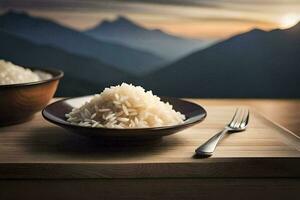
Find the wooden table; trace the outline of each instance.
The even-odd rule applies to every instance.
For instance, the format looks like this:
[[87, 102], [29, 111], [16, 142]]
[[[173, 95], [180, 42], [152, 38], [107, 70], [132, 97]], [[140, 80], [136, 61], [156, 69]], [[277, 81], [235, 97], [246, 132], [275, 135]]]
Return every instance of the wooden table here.
[[[39, 113], [30, 123], [0, 128], [0, 199], [113, 199], [219, 199], [225, 197], [229, 199], [295, 199], [299, 196], [300, 182], [300, 140], [294, 133], [273, 123], [254, 111], [257, 110], [270, 117], [278, 123], [299, 134], [299, 115], [300, 101], [296, 100], [192, 100], [204, 106], [208, 112], [208, 116], [205, 121], [191, 128], [152, 144], [141, 144], [129, 147], [104, 146], [66, 131], [43, 120]], [[218, 147], [213, 157], [204, 159], [194, 159], [193, 150], [224, 126], [231, 117], [234, 109], [237, 105], [246, 105], [251, 106], [251, 120], [247, 131], [227, 136]]]
[[204, 106], [213, 106], [244, 105], [249, 106], [254, 108], [269, 119], [278, 124], [288, 129], [299, 136], [300, 136], [300, 100], [271, 99], [199, 99], [192, 100]]

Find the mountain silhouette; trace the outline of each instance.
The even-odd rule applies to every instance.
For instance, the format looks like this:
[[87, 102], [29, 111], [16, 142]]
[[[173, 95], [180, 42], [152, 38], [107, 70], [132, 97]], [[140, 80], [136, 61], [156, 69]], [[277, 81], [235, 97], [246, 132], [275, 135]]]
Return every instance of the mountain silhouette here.
[[123, 16], [119, 16], [119, 17], [112, 21], [105, 20], [96, 26], [84, 32], [88, 35], [101, 40], [111, 41], [126, 45], [138, 49], [149, 51], [165, 58], [170, 61], [177, 59], [194, 51], [208, 46], [212, 42], [193, 39], [182, 38], [165, 33], [158, 29], [147, 29], [137, 24]]
[[300, 82], [300, 59], [299, 55], [300, 49], [300, 24], [285, 30], [277, 29], [270, 31], [265, 31], [256, 29], [235, 36], [208, 48], [194, 53], [152, 74], [140, 82], [150, 89], [164, 95], [191, 97], [230, 97], [249, 97], [258, 98], [262, 97], [267, 98], [271, 97], [276, 98], [282, 97], [287, 98], [300, 98], [300, 92], [299, 88]]
[[19, 65], [27, 67], [50, 68], [48, 67], [59, 69], [64, 71], [65, 75], [60, 84], [57, 95], [64, 96], [72, 96], [90, 94], [98, 93], [103, 89], [111, 85], [118, 84], [129, 79], [129, 75], [119, 70], [100, 62], [95, 59], [71, 54], [60, 49], [43, 45], [38, 45], [20, 38], [7, 32], [0, 30], [1, 45], [0, 46], [0, 59], [4, 59]]
[[141, 50], [137, 50], [133, 48], [110, 42], [97, 40], [85, 34], [75, 30], [65, 27], [47, 19], [33, 17], [23, 12], [9, 11], [1, 16], [0, 17], [0, 29], [28, 40], [36, 44], [41, 44], [60, 48], [71, 53], [96, 59], [104, 63], [135, 75], [140, 75], [152, 70], [152, 67], [159, 66], [166, 61], [159, 56], [155, 55], [152, 53]]
[[[186, 97], [220, 97], [229, 98], [233, 97], [272, 98], [300, 98], [300, 92], [299, 88], [300, 82], [300, 59], [298, 55], [300, 51], [300, 23], [288, 29], [276, 29], [269, 31], [254, 29], [248, 32], [237, 35], [204, 49], [196, 51], [185, 57], [166, 66], [153, 62], [166, 63], [164, 59], [154, 55], [163, 49], [166, 53], [170, 47], [162, 41], [172, 41], [170, 37], [174, 39], [174, 49], [179, 51], [178, 42], [181, 38], [171, 36], [159, 30], [151, 30], [143, 28], [124, 17], [120, 17], [113, 21], [104, 21], [98, 26], [84, 33], [67, 28], [48, 20], [32, 17], [24, 13], [8, 12], [0, 17], [0, 59], [8, 60], [23, 66], [40, 67], [53, 67], [65, 71], [65, 76], [60, 85], [57, 95], [71, 96], [97, 93], [107, 86], [121, 83], [122, 81], [131, 82], [141, 85], [147, 89], [152, 89], [154, 93], [160, 95]], [[121, 39], [140, 47], [148, 46], [139, 39], [147, 36], [155, 42], [150, 42], [148, 50], [138, 50], [130, 47], [114, 43], [121, 43]], [[111, 38], [109, 42], [94, 38], [90, 35], [93, 30], [101, 30], [104, 36], [111, 32]], [[148, 53], [150, 46], [158, 49], [153, 53]], [[120, 37], [120, 42], [115, 38]], [[165, 36], [169, 39], [161, 39]], [[162, 44], [156, 44], [157, 40]], [[120, 33], [124, 34], [121, 38]]]

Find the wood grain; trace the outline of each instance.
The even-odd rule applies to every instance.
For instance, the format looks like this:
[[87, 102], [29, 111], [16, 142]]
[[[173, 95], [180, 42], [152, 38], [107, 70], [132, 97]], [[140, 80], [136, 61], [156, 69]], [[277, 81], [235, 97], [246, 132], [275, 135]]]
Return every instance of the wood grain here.
[[38, 113], [32, 121], [23, 124], [0, 128], [0, 179], [62, 179], [85, 178], [99, 179], [116, 178], [210, 178], [225, 178], [232, 177], [247, 178], [276, 177], [300, 177], [300, 154], [299, 150], [300, 142], [292, 133], [279, 127], [253, 111], [251, 111], [251, 119], [247, 131], [229, 135], [225, 138], [217, 149], [213, 157], [206, 159], [197, 159], [193, 158], [194, 149], [222, 128], [232, 116], [234, 110], [234, 106], [207, 106], [208, 116], [205, 121], [191, 128], [152, 144], [139, 144], [132, 146], [122, 146], [118, 147], [95, 142], [64, 130], [49, 123], [42, 119]]
[[262, 114], [273, 121], [288, 129], [299, 136], [300, 136], [300, 100], [296, 99], [190, 99], [191, 101], [195, 101], [200, 104], [206, 106], [232, 106], [245, 105], [254, 108]]
[[242, 200], [265, 199], [279, 200], [286, 199], [298, 199], [299, 195], [300, 183], [299, 179], [234, 179], [229, 179], [115, 179], [87, 180], [88, 179], [77, 180], [0, 180], [0, 199], [7, 200], [31, 199], [56, 200], [63, 200], [67, 199], [78, 200], [86, 199], [91, 200], [110, 200], [114, 199], [127, 200], [139, 199], [148, 200], [156, 200], [160, 199], [165, 200], [181, 200], [185, 199], [192, 200], [219, 200], [224, 198], [232, 200]]

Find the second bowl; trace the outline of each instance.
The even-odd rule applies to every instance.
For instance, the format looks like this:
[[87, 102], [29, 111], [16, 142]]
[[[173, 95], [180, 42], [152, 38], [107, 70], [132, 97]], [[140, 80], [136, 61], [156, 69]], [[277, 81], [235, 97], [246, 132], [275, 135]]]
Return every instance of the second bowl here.
[[34, 71], [39, 71], [51, 74], [52, 78], [39, 81], [17, 84], [4, 85], [0, 85], [0, 126], [2, 126], [19, 123], [30, 120], [35, 113], [43, 109], [53, 97], [59, 84], [59, 80], [63, 77], [63, 72], [58, 70], [47, 69], [28, 68]]

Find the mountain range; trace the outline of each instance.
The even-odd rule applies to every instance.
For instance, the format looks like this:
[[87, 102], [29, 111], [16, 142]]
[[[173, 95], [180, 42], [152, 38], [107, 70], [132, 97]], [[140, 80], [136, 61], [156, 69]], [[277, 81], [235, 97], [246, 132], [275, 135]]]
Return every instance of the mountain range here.
[[0, 30], [1, 45], [0, 46], [0, 59], [3, 59], [11, 61], [16, 64], [23, 66], [27, 66], [41, 68], [56, 68], [64, 71], [64, 77], [61, 81], [57, 95], [60, 96], [70, 96], [83, 95], [97, 93], [104, 89], [104, 88], [114, 84], [118, 84], [129, 79], [131, 80], [130, 76], [124, 72], [102, 63], [95, 59], [85, 57], [71, 54], [71, 53], [49, 46], [36, 44], [2, 30]]
[[192, 97], [208, 97], [212, 98], [219, 97], [247, 97], [260, 98], [264, 97], [283, 98], [300, 98], [300, 59], [299, 55], [300, 49], [300, 22], [296, 25], [286, 30], [277, 29], [269, 31], [265, 31], [258, 29], [254, 29], [248, 32], [240, 34], [200, 51], [198, 51], [162, 69], [151, 74], [139, 82], [160, 94], [173, 96]]
[[154, 67], [160, 66], [167, 61], [163, 58], [148, 51], [139, 50], [120, 44], [92, 38], [83, 33], [61, 25], [50, 20], [37, 17], [33, 17], [24, 12], [8, 11], [8, 12], [0, 16], [0, 29], [32, 42], [32, 43], [46, 45], [59, 48], [74, 54], [81, 56], [89, 57], [95, 59], [126, 72], [139, 76], [144, 74], [149, 71], [152, 71]]
[[[60, 85], [57, 95], [66, 96], [74, 96], [95, 93], [110, 85], [118, 84], [124, 81], [141, 85], [147, 89], [152, 89], [155, 94], [168, 96], [218, 98], [244, 97], [261, 98], [300, 98], [300, 92], [299, 88], [300, 82], [300, 59], [298, 55], [300, 51], [300, 23], [288, 29], [278, 29], [267, 31], [256, 29], [243, 33], [234, 36], [201, 50], [197, 50], [181, 59], [162, 65], [142, 65], [148, 59], [154, 59], [159, 56], [149, 50], [134, 49], [121, 42], [117, 45], [117, 41], [104, 41], [94, 38], [88, 32], [80, 32], [63, 26], [48, 20], [30, 16], [23, 13], [10, 12], [0, 16], [0, 59], [8, 60], [23, 66], [39, 67], [43, 68], [52, 67], [65, 71], [65, 76]], [[120, 28], [119, 24], [131, 24], [121, 17], [113, 22], [109, 22], [109, 27], [114, 25]], [[135, 64], [141, 63], [140, 66], [128, 65], [133, 59]], [[105, 62], [109, 57], [114, 63]], [[163, 58], [158, 62], [167, 63]], [[152, 33], [161, 31], [147, 30]], [[79, 48], [75, 51], [70, 47]], [[89, 52], [95, 53], [93, 57]], [[95, 50], [99, 53], [96, 57]], [[147, 57], [138, 56], [142, 54]], [[117, 66], [115, 62], [121, 64]]]
[[105, 20], [101, 22], [96, 26], [92, 28], [85, 31], [86, 34], [100, 40], [115, 42], [141, 50], [144, 50], [155, 54], [169, 61], [173, 61], [190, 53], [197, 50], [202, 49], [212, 44], [213, 40], [204, 40], [183, 38], [171, 35], [164, 32], [158, 29], [147, 29], [123, 16], [119, 16], [119, 17], [111, 21]]

